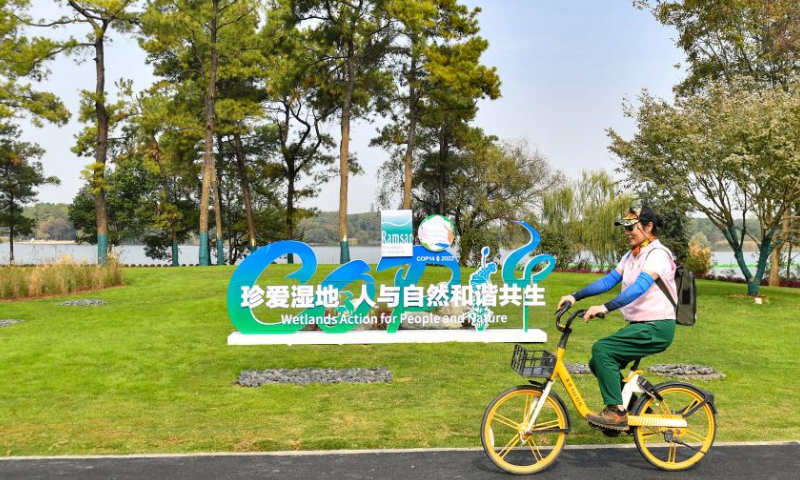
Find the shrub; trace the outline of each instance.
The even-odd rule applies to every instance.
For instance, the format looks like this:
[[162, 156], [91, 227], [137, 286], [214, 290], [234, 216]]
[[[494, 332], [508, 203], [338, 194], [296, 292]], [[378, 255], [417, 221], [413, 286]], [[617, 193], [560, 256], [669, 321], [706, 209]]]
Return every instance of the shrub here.
[[685, 268], [686, 268], [697, 276], [702, 277], [708, 274], [712, 267], [712, 252], [710, 247], [702, 245], [693, 239], [689, 244], [689, 248], [688, 255], [685, 262]]
[[67, 294], [75, 292], [100, 289], [122, 284], [122, 267], [114, 257], [110, 257], [107, 265], [101, 266], [75, 262], [71, 257], [64, 257], [55, 263], [32, 266], [14, 266], [0, 267], [0, 299], [12, 299], [31, 298], [49, 295]]

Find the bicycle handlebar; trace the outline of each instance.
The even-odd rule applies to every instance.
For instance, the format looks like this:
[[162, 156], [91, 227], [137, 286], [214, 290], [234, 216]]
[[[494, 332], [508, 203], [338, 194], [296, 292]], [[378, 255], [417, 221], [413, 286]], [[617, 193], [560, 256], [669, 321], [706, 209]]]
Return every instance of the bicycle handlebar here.
[[[571, 315], [568, 319], [565, 325], [560, 324], [561, 317], [574, 305], [570, 302], [566, 302], [560, 309], [555, 312], [556, 318], [555, 322], [557, 330], [564, 332], [570, 329], [572, 323], [576, 317], [583, 318], [587, 310], [585, 309], [578, 310]], [[606, 315], [598, 313], [596, 317], [603, 319]]]

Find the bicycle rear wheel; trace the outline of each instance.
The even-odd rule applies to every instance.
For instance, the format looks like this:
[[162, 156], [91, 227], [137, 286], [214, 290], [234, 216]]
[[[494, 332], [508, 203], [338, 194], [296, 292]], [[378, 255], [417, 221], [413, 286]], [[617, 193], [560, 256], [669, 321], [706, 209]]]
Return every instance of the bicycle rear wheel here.
[[552, 392], [547, 398], [529, 434], [523, 433], [529, 420], [528, 413], [542, 396], [542, 388], [534, 386], [518, 386], [503, 392], [490, 403], [483, 418], [481, 429], [481, 439], [484, 450], [492, 462], [504, 471], [515, 474], [527, 474], [538, 473], [552, 464], [560, 454], [565, 444], [568, 425], [568, 414], [561, 401]]
[[687, 422], [689, 428], [635, 427], [634, 437], [637, 448], [649, 463], [662, 470], [675, 471], [688, 469], [703, 459], [713, 444], [716, 432], [715, 412], [709, 403], [704, 402], [704, 395], [690, 384], [672, 382], [655, 387], [664, 400], [659, 401], [649, 397], [643, 399], [635, 408], [634, 414], [644, 416], [666, 414], [680, 414]]

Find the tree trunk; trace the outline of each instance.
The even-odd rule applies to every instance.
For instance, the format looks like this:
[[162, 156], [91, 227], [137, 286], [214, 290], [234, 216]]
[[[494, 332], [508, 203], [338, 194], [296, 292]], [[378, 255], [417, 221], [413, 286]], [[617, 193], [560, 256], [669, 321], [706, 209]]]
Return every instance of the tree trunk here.
[[410, 210], [412, 180], [413, 156], [414, 147], [415, 147], [417, 115], [416, 103], [417, 103], [415, 83], [416, 61], [416, 56], [412, 53], [409, 78], [409, 123], [407, 139], [407, 148], [404, 157], [404, 178], [403, 209]]
[[[156, 161], [159, 171], [162, 189], [164, 194], [164, 199], [166, 203], [171, 203], [172, 196], [171, 195], [166, 170], [160, 150], [160, 146], [155, 136], [152, 136], [151, 139], [153, 143], [153, 155]], [[179, 266], [179, 262], [178, 255], [179, 255], [178, 246], [176, 220], [175, 218], [170, 218], [169, 220], [172, 243], [171, 254], [172, 266]]]
[[[219, 178], [219, 171], [221, 170], [217, 167], [215, 162], [213, 186], [213, 193], [215, 213], [215, 231], [216, 239], [217, 265], [225, 265], [224, 250], [224, 241], [221, 208], [222, 204], [221, 197], [221, 188]], [[218, 136], [219, 164], [223, 163], [224, 153], [222, 136]]]
[[221, 211], [220, 187], [217, 170], [215, 168], [214, 175], [214, 179], [212, 183], [215, 214], [215, 231], [216, 243], [217, 265], [225, 265], [224, 252], [224, 244], [223, 229]]
[[[294, 158], [287, 159], [287, 219], [287, 240], [294, 240], [294, 217], [295, 213], [294, 200], [296, 175]], [[292, 253], [288, 254], [287, 263], [294, 264], [294, 258]]]
[[199, 234], [200, 238], [199, 261], [201, 266], [210, 266], [208, 235], [208, 214], [211, 185], [214, 175], [214, 142], [216, 79], [218, 65], [217, 32], [218, 0], [212, 0], [212, 14], [210, 32], [211, 37], [210, 60], [210, 68], [207, 89], [204, 103], [205, 117], [205, 147], [202, 177], [202, 184], [200, 208]]
[[249, 181], [247, 170], [244, 157], [245, 157], [241, 140], [241, 136], [238, 132], [234, 134], [237, 165], [238, 170], [240, 175], [243, 192], [245, 205], [245, 211], [247, 219], [248, 235], [248, 248], [250, 252], [254, 251], [256, 246], [256, 237], [255, 228], [252, 210], [252, 204]]
[[340, 165], [339, 223], [340, 253], [340, 263], [346, 263], [350, 261], [349, 245], [347, 236], [348, 232], [347, 217], [348, 185], [349, 163], [349, 139], [352, 95], [355, 89], [355, 73], [354, 60], [353, 56], [354, 52], [353, 39], [348, 40], [348, 53], [347, 64], [348, 82], [342, 105], [341, 124]]
[[771, 256], [771, 260], [769, 282], [769, 286], [780, 286], [780, 261], [782, 257], [781, 253], [784, 246], [785, 246], [790, 235], [791, 217], [791, 209], [786, 215], [782, 223], [782, 231], [781, 236], [782, 240], [774, 249]]
[[105, 80], [104, 55], [104, 41], [105, 21], [104, 29], [97, 37], [94, 44], [95, 49], [96, 75], [95, 104], [95, 111], [97, 123], [95, 159], [92, 177], [96, 218], [98, 258], [98, 264], [103, 265], [107, 263], [109, 241], [108, 232], [107, 212], [105, 194], [105, 181], [104, 176], [107, 157], [108, 127], [108, 117], [105, 106], [105, 94], [104, 90]]
[[9, 245], [10, 251], [9, 264], [12, 265], [14, 264], [14, 237], [15, 233], [14, 228], [15, 224], [14, 211], [14, 198], [11, 194], [9, 205]]
[[759, 250], [759, 257], [755, 275], [751, 278], [748, 278], [748, 295], [752, 296], [756, 296], [759, 294], [761, 282], [765, 274], [767, 261], [775, 247], [773, 237], [777, 231], [777, 227], [772, 227], [763, 238]]
[[175, 228], [172, 228], [172, 244], [171, 248], [172, 258], [172, 266], [175, 267], [179, 266], [179, 248], [177, 232]]
[[438, 166], [439, 170], [438, 181], [439, 210], [438, 214], [442, 215], [446, 214], [445, 187], [446, 180], [445, 175], [445, 165], [447, 160], [449, 145], [446, 126], [443, 124], [441, 127], [440, 135], [439, 158], [439, 162]]
[[723, 234], [733, 251], [735, 259], [744, 277], [748, 282], [751, 281], [752, 276], [743, 254], [742, 246], [739, 241], [738, 234], [733, 226], [729, 225], [726, 230], [723, 230]]

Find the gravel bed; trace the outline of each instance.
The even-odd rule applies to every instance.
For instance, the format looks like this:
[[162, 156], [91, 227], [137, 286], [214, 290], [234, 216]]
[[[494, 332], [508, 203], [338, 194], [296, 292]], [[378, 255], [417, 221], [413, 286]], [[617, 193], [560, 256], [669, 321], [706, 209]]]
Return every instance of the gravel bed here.
[[697, 379], [712, 380], [721, 379], [725, 377], [724, 373], [716, 371], [711, 367], [706, 365], [686, 364], [657, 364], [652, 366], [648, 367], [648, 371], [667, 377], [675, 377], [691, 379]]
[[2, 319], [4, 320], [0, 320], [0, 328], [4, 327], [8, 327], [15, 324], [23, 322], [23, 320], [13, 319]]
[[86, 299], [81, 299], [83, 300], [65, 301], [58, 304], [64, 306], [101, 306], [106, 305], [106, 302], [102, 300]]
[[577, 375], [588, 375], [592, 373], [588, 365], [583, 364], [579, 363], [566, 363], [566, 367], [570, 374]]
[[267, 384], [289, 384], [306, 385], [318, 383], [325, 384], [346, 383], [355, 384], [378, 383], [392, 383], [392, 373], [382, 366], [373, 369], [359, 368], [339, 369], [325, 368], [283, 369], [253, 370], [245, 370], [241, 372], [238, 378], [234, 383], [241, 386], [252, 387], [257, 387]]

